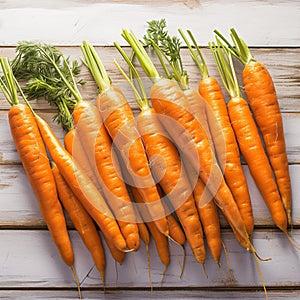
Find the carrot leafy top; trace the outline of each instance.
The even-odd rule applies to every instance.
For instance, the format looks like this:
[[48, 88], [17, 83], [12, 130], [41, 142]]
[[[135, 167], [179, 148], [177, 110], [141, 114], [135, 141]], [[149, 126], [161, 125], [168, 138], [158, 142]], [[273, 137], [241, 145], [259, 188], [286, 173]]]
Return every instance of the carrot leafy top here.
[[[188, 89], [189, 83], [189, 78], [186, 70], [184, 69], [180, 52], [181, 48], [181, 42], [179, 38], [175, 36], [170, 36], [167, 30], [167, 25], [165, 19], [159, 20], [153, 20], [148, 23], [147, 34], [144, 36], [145, 46], [150, 46], [154, 49], [168, 78], [170, 79], [174, 78], [178, 83], [182, 89]], [[169, 72], [165, 63], [165, 59], [172, 68], [172, 73]]]
[[93, 46], [84, 41], [82, 45], [81, 44], [81, 49], [84, 56], [84, 63], [87, 67], [91, 73], [94, 79], [98, 86], [99, 90], [99, 92], [103, 91], [109, 88], [111, 84], [111, 80], [106, 71], [104, 66], [101, 61]]
[[24, 93], [22, 89], [14, 75], [13, 72], [10, 61], [7, 57], [0, 57], [0, 63], [2, 68], [3, 74], [2, 78], [0, 78], [0, 88], [2, 91], [5, 97], [10, 104], [11, 105], [18, 105], [19, 103], [18, 91], [27, 105], [29, 105], [28, 106], [34, 115], [35, 114]]
[[230, 28], [230, 36], [233, 42], [233, 45], [217, 30], [214, 31], [223, 41], [226, 45], [228, 49], [229, 52], [234, 56], [244, 65], [246, 65], [250, 62], [255, 60], [249, 48], [242, 38], [238, 35], [234, 28]]
[[216, 37], [216, 42], [210, 42], [209, 45], [216, 63], [219, 72], [223, 83], [227, 91], [231, 98], [240, 97], [241, 95], [238, 82], [234, 68], [231, 53], [227, 47]]
[[148, 54], [145, 49], [141, 41], [138, 40], [138, 39], [132, 31], [128, 32], [125, 28], [122, 32], [122, 37], [126, 40], [133, 50], [135, 55], [139, 61], [140, 64], [147, 76], [154, 82], [158, 81], [161, 77], [159, 73]]
[[8, 58], [4, 57], [1, 57], [0, 60], [1, 67], [3, 71], [3, 76], [0, 80], [0, 88], [2, 91], [5, 97], [10, 104], [11, 106], [19, 104], [19, 100], [17, 91], [17, 87], [15, 83], [15, 79], [9, 62]]
[[74, 127], [72, 116], [72, 111], [77, 102], [82, 100], [77, 85], [85, 82], [76, 79], [81, 70], [77, 59], [70, 63], [69, 58], [65, 58], [60, 50], [51, 45], [23, 41], [18, 43], [16, 56], [12, 62], [13, 72], [18, 79], [26, 80], [26, 84], [24, 88], [24, 92], [29, 100], [36, 99], [43, 96], [50, 104], [54, 104], [58, 109], [58, 113], [54, 116], [54, 120], [64, 128], [67, 132]]
[[192, 46], [191, 44], [186, 36], [183, 32], [182, 29], [179, 29], [179, 32], [181, 36], [185, 42], [190, 51], [191, 56], [194, 61], [196, 64], [201, 74], [203, 79], [208, 78], [209, 76], [208, 69], [206, 63], [198, 45], [191, 31], [189, 30], [187, 30], [187, 32], [193, 44]]
[[[121, 48], [119, 44], [115, 42], [114, 44], [117, 49], [124, 59], [128, 65], [130, 70], [131, 77], [128, 76], [120, 66], [115, 59], [115, 61], [114, 61], [117, 67], [121, 73], [128, 82], [132, 89], [136, 99], [137, 104], [138, 104], [140, 109], [142, 110], [146, 108], [149, 108], [149, 104], [147, 94], [144, 87], [142, 80], [140, 76], [132, 62], [132, 58], [129, 58], [122, 48]], [[134, 83], [134, 79], [135, 79], [138, 85], [139, 90], [135, 87]]]

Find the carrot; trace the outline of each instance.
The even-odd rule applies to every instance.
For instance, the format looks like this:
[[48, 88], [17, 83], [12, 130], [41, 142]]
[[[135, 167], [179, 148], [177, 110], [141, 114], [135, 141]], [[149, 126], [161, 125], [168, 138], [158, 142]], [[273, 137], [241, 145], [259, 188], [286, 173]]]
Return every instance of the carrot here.
[[123, 93], [117, 87], [112, 85], [110, 80], [96, 52], [92, 46], [84, 42], [82, 46], [82, 51], [85, 58], [85, 62], [93, 76], [101, 92], [99, 94], [96, 101], [106, 128], [114, 143], [120, 152], [129, 172], [133, 179], [133, 184], [138, 187], [145, 203], [149, 204], [149, 213], [160, 231], [167, 236], [169, 234], [167, 222], [163, 206], [160, 202], [160, 198], [148, 164], [148, 160], [141, 139], [138, 134], [133, 113]]
[[228, 104], [228, 110], [230, 119], [238, 141], [240, 150], [248, 165], [251, 174], [271, 214], [275, 224], [284, 232], [287, 233], [287, 218], [276, 183], [273, 177], [272, 170], [259, 135], [259, 133], [247, 102], [241, 96], [238, 83], [236, 78], [230, 53], [221, 50], [222, 43], [218, 40], [218, 45], [211, 43], [211, 48], [213, 53], [225, 87], [231, 98]]
[[64, 208], [66, 209], [74, 226], [80, 235], [86, 246], [89, 250], [92, 256], [96, 266], [101, 276], [103, 284], [105, 283], [105, 255], [103, 246], [95, 225], [92, 219], [80, 202], [75, 196], [60, 173], [54, 162], [52, 165], [52, 170], [56, 184], [59, 196]]
[[[144, 209], [143, 208], [140, 212], [148, 227], [152, 237], [153, 237], [156, 247], [156, 249], [161, 261], [165, 267], [163, 274], [164, 275], [170, 263], [170, 256], [167, 237], [159, 231], [156, 225], [153, 221], [148, 221], [151, 220], [151, 216], [149, 214], [148, 210]], [[134, 200], [141, 205], [144, 205], [144, 201], [142, 197], [142, 196], [137, 188], [133, 186], [130, 186], [133, 196]]]
[[172, 206], [175, 210], [195, 257], [197, 261], [203, 264], [206, 258], [202, 229], [192, 193], [192, 189], [175, 145], [171, 142], [161, 124], [160, 123], [160, 118], [149, 105], [144, 87], [137, 71], [119, 45], [116, 42], [115, 45], [123, 57], [129, 65], [132, 72], [139, 83], [140, 95], [132, 82], [116, 62], [119, 69], [128, 81], [132, 88], [141, 111], [137, 117], [137, 127], [142, 138], [152, 171], [162, 189], [167, 196]]
[[[170, 36], [166, 28], [167, 26], [165, 19], [153, 20], [148, 23], [147, 35], [143, 36], [147, 46], [153, 47], [168, 78], [173, 78], [176, 80], [183, 91], [189, 103], [190, 111], [201, 125], [205, 132], [213, 150], [214, 148], [206, 114], [206, 103], [197, 90], [189, 87], [189, 77], [188, 73], [184, 68], [180, 52], [181, 48], [181, 42], [177, 36]], [[166, 65], [165, 60], [168, 62], [173, 72], [169, 71]]]
[[218, 158], [219, 164], [224, 174], [225, 179], [230, 189], [237, 204], [249, 235], [253, 234], [254, 225], [254, 221], [250, 196], [246, 179], [241, 163], [240, 154], [235, 135], [229, 119], [226, 103], [220, 86], [216, 78], [210, 76], [203, 56], [190, 30], [187, 31], [193, 43], [194, 49], [191, 45], [181, 29], [179, 31], [185, 42], [190, 50], [191, 55], [197, 66], [203, 78], [199, 81], [198, 88], [199, 92], [203, 97], [208, 105], [207, 108], [208, 121]]
[[[194, 197], [202, 225], [207, 244], [211, 254], [215, 262], [220, 266], [220, 260], [222, 248], [221, 230], [220, 225], [219, 214], [215, 203], [212, 195], [209, 190], [199, 176], [195, 186], [193, 192]], [[185, 166], [189, 177], [193, 177], [195, 172], [189, 162], [185, 162]], [[205, 202], [205, 205], [201, 204]]]
[[255, 251], [251, 242], [237, 206], [229, 189], [225, 182], [220, 169], [218, 166], [209, 142], [203, 129], [191, 113], [189, 113], [189, 105], [184, 94], [176, 82], [172, 80], [161, 78], [150, 58], [133, 33], [123, 30], [123, 36], [132, 47], [144, 70], [148, 77], [152, 79], [153, 83], [150, 92], [150, 96], [152, 104], [156, 112], [166, 116], [164, 119], [164, 124], [169, 134], [186, 157], [190, 161], [212, 193], [215, 197], [215, 201], [222, 211], [232, 228], [239, 243], [245, 248]]
[[34, 116], [31, 110], [27, 105], [19, 103], [17, 88], [15, 81], [8, 59], [1, 57], [0, 62], [3, 70], [4, 78], [0, 78], [0, 87], [4, 95], [11, 106], [8, 115], [11, 133], [17, 150], [26, 174], [38, 202], [40, 211], [46, 223], [51, 236], [59, 252], [62, 259], [72, 270], [80, 293], [79, 283], [74, 266], [74, 254], [68, 232], [62, 207], [59, 201], [55, 181], [51, 169], [50, 164], [45, 147]]
[[262, 63], [255, 60], [251, 52], [246, 44], [238, 35], [234, 29], [231, 29], [231, 36], [235, 46], [236, 47], [228, 46], [232, 54], [244, 65], [244, 69], [242, 73], [245, 91], [255, 120], [261, 132], [270, 163], [272, 167], [287, 216], [289, 225], [292, 225], [291, 211], [292, 193], [286, 148], [282, 118], [274, 83], [270, 74], [266, 66]]
[[[54, 48], [37, 44], [20, 44], [19, 48], [18, 57], [20, 57], [18, 61], [20, 65], [26, 65], [34, 63], [42, 63], [47, 67], [44, 73], [50, 68], [54, 69], [51, 75], [53, 77], [51, 88], [45, 89], [48, 97], [52, 90], [57, 90], [56, 83], [63, 81], [64, 87], [74, 98], [72, 103], [74, 123], [82, 146], [96, 175], [102, 191], [109, 205], [117, 220], [128, 247], [135, 250], [139, 249], [139, 242], [138, 229], [135, 220], [134, 212], [131, 203], [126, 187], [119, 175], [117, 159], [113, 150], [110, 138], [104, 126], [99, 112], [95, 105], [87, 101], [83, 100], [76, 83], [71, 68], [61, 52]], [[33, 96], [39, 92], [38, 86], [35, 85], [31, 87]], [[52, 92], [51, 96], [51, 100], [55, 101], [56, 97], [61, 94]], [[47, 74], [44, 74], [45, 79], [48, 84], [48, 79]], [[55, 61], [52, 57], [56, 58]]]

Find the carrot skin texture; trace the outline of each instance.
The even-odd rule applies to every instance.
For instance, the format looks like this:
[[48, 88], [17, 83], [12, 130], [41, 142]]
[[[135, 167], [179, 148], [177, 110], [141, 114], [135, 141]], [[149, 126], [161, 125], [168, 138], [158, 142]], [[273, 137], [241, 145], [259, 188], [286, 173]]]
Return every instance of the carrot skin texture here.
[[246, 179], [241, 163], [240, 157], [240, 153], [234, 132], [230, 122], [226, 104], [221, 88], [217, 81], [214, 77], [207, 77], [199, 82], [198, 88], [200, 93], [207, 102], [209, 108], [207, 113], [213, 139], [220, 166], [224, 174], [225, 179], [230, 189], [237, 204], [249, 235], [253, 234], [254, 225], [254, 221], [250, 196]]
[[232, 125], [236, 134], [240, 149], [247, 163], [252, 176], [265, 202], [269, 209], [275, 224], [285, 233], [287, 230], [287, 219], [286, 215], [275, 180], [273, 178], [272, 170], [265, 152], [261, 139], [251, 112], [247, 102], [241, 98], [232, 98], [228, 104], [228, 110]]
[[167, 216], [167, 218], [169, 227], [170, 237], [178, 244], [182, 246], [185, 244], [186, 240], [185, 234], [184, 233], [180, 225], [172, 214], [171, 214]]
[[[230, 190], [226, 184], [221, 171], [218, 166], [209, 142], [203, 129], [197, 121], [189, 111], [186, 98], [175, 81], [165, 79], [161, 79], [151, 86], [150, 95], [153, 106], [157, 113], [162, 113], [172, 118], [182, 126], [178, 127], [174, 126], [174, 121], [171, 126], [165, 125], [170, 135], [188, 158], [196, 170], [199, 170], [199, 175], [208, 186], [214, 196], [216, 203], [222, 211], [234, 232], [237, 239], [242, 246], [247, 249], [251, 249], [252, 247], [245, 225]], [[199, 161], [201, 165], [199, 169]]]
[[[205, 190], [205, 185], [201, 179], [199, 178], [195, 186], [194, 191], [194, 196], [202, 225], [207, 244], [213, 258], [217, 264], [219, 264], [222, 250], [222, 245], [220, 225], [219, 215], [214, 201], [212, 196], [206, 188]], [[206, 205], [202, 206], [201, 204], [202, 198], [207, 196], [203, 193], [207, 193], [208, 200], [211, 199], [209, 202], [205, 200]]]
[[162, 233], [167, 236], [169, 234], [167, 221], [165, 217], [164, 207], [162, 205], [159, 194], [152, 176], [143, 144], [137, 130], [133, 113], [122, 91], [113, 85], [108, 89], [107, 89], [98, 95], [97, 100], [97, 105], [100, 111], [103, 120], [108, 132], [117, 148], [119, 149], [124, 163], [131, 176], [133, 176], [133, 184], [138, 187], [144, 202], [150, 204], [149, 214]]
[[[153, 221], [145, 221], [153, 239], [155, 243], [157, 252], [159, 256], [161, 261], [167, 269], [170, 263], [170, 255], [167, 237], [159, 231], [156, 225]], [[131, 187], [131, 192], [132, 190], [133, 197], [136, 202], [137, 203], [141, 204], [143, 203], [143, 199], [138, 189], [134, 187]], [[151, 219], [149, 215], [147, 210], [142, 210], [140, 213], [144, 220], [149, 220]]]
[[289, 172], [288, 163], [282, 118], [273, 80], [267, 69], [262, 63], [255, 61], [250, 61], [245, 67], [242, 74], [243, 78], [245, 91], [255, 119], [262, 134], [268, 155], [277, 183], [279, 190], [288, 218], [289, 225], [291, 222], [291, 184]]
[[138, 229], [132, 204], [127, 189], [123, 180], [120, 176], [121, 172], [119, 166], [118, 159], [112, 146], [111, 140], [103, 124], [98, 108], [88, 101], [80, 101], [75, 107], [73, 113], [74, 122], [76, 126], [80, 140], [90, 161], [90, 163], [95, 173], [99, 175], [98, 178], [102, 190], [107, 202], [114, 214], [116, 218], [129, 249], [137, 250], [140, 245]]
[[65, 135], [64, 140], [64, 144], [66, 149], [72, 156], [82, 170], [92, 181], [99, 189], [99, 184], [97, 180], [96, 176], [91, 166], [86, 154], [78, 137], [78, 135], [77, 130], [74, 128], [71, 130]]
[[199, 263], [204, 263], [206, 257], [206, 253], [204, 245], [203, 232], [193, 196], [192, 189], [177, 149], [168, 137], [160, 122], [160, 117], [156, 114], [154, 109], [149, 108], [141, 111], [137, 118], [137, 125], [146, 150], [147, 155], [149, 159], [152, 171], [158, 182], [164, 191], [175, 210], [196, 259]]
[[51, 236], [57, 247], [64, 262], [71, 267], [74, 265], [74, 254], [67, 230], [66, 223], [62, 208], [58, 198], [56, 186], [44, 144], [34, 117], [27, 105], [21, 104], [12, 106], [9, 112], [9, 120], [11, 132], [18, 152], [25, 171], [39, 204], [40, 210], [49, 230]]
[[86, 246], [89, 250], [95, 263], [96, 267], [101, 275], [103, 281], [104, 283], [105, 261], [105, 254], [103, 246], [98, 232], [94, 223], [92, 219], [80, 202], [69, 187], [64, 179], [60, 173], [56, 165], [52, 165], [52, 170], [55, 180], [59, 196], [59, 197], [71, 220], [76, 230], [77, 230]]
[[59, 141], [48, 124], [41, 118], [35, 114], [35, 118], [44, 141], [50, 153], [60, 172], [77, 198], [78, 198], [91, 216], [98, 225], [105, 236], [113, 241], [116, 247], [122, 251], [126, 249], [126, 243], [121, 233], [118, 225], [102, 196], [95, 186], [87, 176], [79, 167], [68, 152], [64, 148]]

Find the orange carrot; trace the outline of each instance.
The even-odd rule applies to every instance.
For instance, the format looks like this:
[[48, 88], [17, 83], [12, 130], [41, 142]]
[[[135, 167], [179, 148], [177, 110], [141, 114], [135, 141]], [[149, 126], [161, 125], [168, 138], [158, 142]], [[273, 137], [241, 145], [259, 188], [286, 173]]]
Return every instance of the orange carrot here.
[[228, 104], [228, 109], [230, 120], [237, 138], [241, 152], [247, 163], [252, 176], [271, 214], [275, 224], [284, 232], [287, 233], [287, 219], [283, 204], [275, 181], [273, 177], [272, 170], [266, 154], [257, 128], [248, 104], [241, 96], [238, 83], [236, 78], [230, 53], [221, 50], [221, 46], [223, 46], [219, 40], [217, 45], [211, 43], [211, 48], [213, 53], [225, 87], [231, 98]]
[[154, 109], [150, 108], [145, 91], [140, 79], [139, 75], [127, 56], [117, 43], [114, 43], [123, 57], [129, 65], [131, 70], [139, 83], [140, 95], [134, 86], [132, 81], [128, 77], [116, 62], [118, 67], [130, 84], [136, 96], [136, 99], [141, 111], [137, 117], [137, 127], [142, 138], [152, 171], [162, 189], [167, 196], [178, 217], [195, 257], [197, 261], [203, 264], [206, 256], [202, 229], [192, 193], [192, 189], [188, 178], [175, 145], [171, 142], [161, 124], [159, 115], [155, 113]]
[[[153, 237], [156, 247], [156, 249], [161, 261], [165, 267], [164, 273], [165, 273], [170, 263], [170, 256], [167, 237], [159, 231], [155, 223], [151, 221], [145, 221], [150, 232], [152, 237]], [[138, 189], [132, 186], [131, 185], [131, 189], [133, 196], [134, 200], [138, 203], [143, 205], [144, 201]], [[141, 210], [140, 212], [144, 220], [151, 220], [151, 217], [146, 209]]]
[[103, 233], [107, 238], [112, 240], [117, 248], [123, 251], [126, 251], [126, 243], [121, 233], [118, 225], [113, 215], [102, 196], [95, 186], [87, 176], [79, 167], [68, 152], [63, 147], [48, 124], [43, 119], [35, 114], [35, 118], [44, 141], [53, 160], [56, 164], [60, 172], [77, 198], [78, 198], [100, 228]]
[[162, 79], [156, 69], [144, 48], [140, 44], [134, 34], [123, 30], [123, 36], [132, 47], [135, 53], [148, 77], [152, 79], [154, 83], [151, 88], [150, 93], [151, 102], [156, 112], [166, 116], [164, 119], [164, 125], [170, 135], [184, 154], [190, 161], [212, 193], [216, 202], [226, 217], [233, 230], [238, 241], [244, 248], [254, 250], [250, 240], [244, 223], [229, 188], [225, 182], [210, 145], [205, 132], [193, 115], [189, 113], [190, 109], [186, 97], [176, 82], [168, 79]]
[[138, 187], [145, 203], [149, 203], [150, 207], [149, 211], [150, 215], [161, 232], [167, 236], [169, 234], [167, 222], [163, 206], [160, 202], [160, 198], [148, 164], [148, 160], [141, 139], [138, 134], [133, 113], [123, 93], [117, 87], [112, 85], [110, 80], [96, 52], [92, 46], [84, 42], [82, 46], [82, 51], [85, 58], [85, 62], [93, 76], [101, 92], [99, 94], [97, 98], [97, 105], [100, 111], [104, 124], [116, 147], [117, 147], [128, 170], [133, 179], [133, 184]]
[[103, 285], [105, 281], [104, 271], [105, 273], [105, 255], [103, 246], [95, 225], [93, 221], [78, 199], [77, 199], [72, 191], [69, 187], [60, 173], [54, 162], [52, 165], [52, 170], [58, 191], [59, 197], [71, 220], [75, 228], [80, 235], [86, 246], [89, 250], [92, 256], [95, 263], [96, 267], [100, 273], [102, 279]]
[[80, 294], [79, 284], [74, 267], [74, 255], [71, 243], [67, 229], [66, 223], [62, 207], [59, 201], [55, 182], [46, 150], [33, 113], [27, 105], [19, 103], [16, 83], [8, 59], [0, 57], [0, 61], [4, 74], [4, 79], [0, 78], [0, 87], [11, 106], [8, 115], [11, 133], [17, 150], [26, 174], [37, 199], [42, 216], [46, 223], [52, 238], [63, 260], [72, 270], [76, 280]]
[[291, 184], [288, 163], [282, 118], [273, 80], [265, 65], [260, 62], [255, 60], [248, 47], [244, 41], [239, 37], [234, 29], [231, 29], [231, 36], [234, 43], [235, 47], [228, 46], [233, 55], [240, 60], [244, 67], [243, 73], [242, 73], [245, 91], [255, 120], [261, 132], [270, 163], [272, 167], [287, 216], [289, 225], [292, 225], [291, 214]]
[[[94, 153], [95, 155], [90, 161], [91, 165], [95, 165], [99, 175], [98, 180], [109, 205], [114, 213], [120, 227], [121, 231], [125, 238], [129, 249], [137, 250], [140, 246], [138, 232], [138, 228], [135, 222], [135, 217], [130, 198], [127, 191], [125, 184], [120, 176], [120, 171], [118, 165], [118, 160], [112, 147], [112, 144], [109, 136], [102, 122], [100, 114], [96, 106], [87, 101], [81, 101], [74, 107], [73, 116], [82, 144], [85, 145], [86, 153]], [[92, 157], [90, 154], [88, 157]]]
[[[65, 95], [58, 92], [52, 94], [52, 90], [61, 90], [61, 85], [63, 85], [63, 89], [68, 91], [72, 96], [71, 105], [69, 99], [63, 98], [65, 104], [73, 107], [73, 113], [74, 123], [82, 146], [96, 175], [101, 187], [101, 190], [118, 222], [119, 226], [129, 248], [137, 250], [139, 246], [139, 242], [138, 229], [135, 220], [134, 212], [124, 183], [119, 176], [117, 166], [118, 164], [112, 148], [110, 139], [102, 123], [98, 109], [91, 103], [83, 100], [72, 72], [72, 68], [59, 50], [50, 46], [31, 43], [26, 43], [18, 46], [18, 64], [25, 67], [29, 64], [37, 64], [46, 65], [46, 69], [52, 70], [49, 75], [43, 73], [44, 79], [46, 83], [42, 84], [40, 93], [44, 92], [50, 101], [58, 102], [57, 97], [61, 97]], [[51, 89], [43, 87], [48, 85], [47, 76], [53, 79], [50, 81]], [[29, 89], [34, 95], [38, 91]], [[33, 85], [33, 87], [40, 89], [40, 85]]]
[[241, 163], [239, 150], [235, 135], [229, 119], [226, 103], [220, 86], [216, 78], [210, 76], [203, 56], [191, 32], [187, 31], [193, 43], [194, 49], [181, 29], [179, 31], [189, 48], [193, 59], [198, 67], [203, 79], [199, 80], [198, 91], [205, 100], [207, 104], [207, 113], [209, 125], [217, 154], [220, 167], [224, 173], [225, 180], [229, 187], [237, 204], [249, 235], [252, 234], [254, 227], [254, 221], [250, 196], [246, 179]]

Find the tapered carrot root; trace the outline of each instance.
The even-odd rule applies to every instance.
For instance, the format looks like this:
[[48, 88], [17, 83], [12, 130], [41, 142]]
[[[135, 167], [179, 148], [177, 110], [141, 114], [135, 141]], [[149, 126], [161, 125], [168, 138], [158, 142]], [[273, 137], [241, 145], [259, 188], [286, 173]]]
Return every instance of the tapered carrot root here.
[[[150, 232], [152, 237], [153, 237], [156, 247], [156, 249], [161, 261], [165, 267], [164, 273], [165, 273], [170, 263], [170, 256], [168, 242], [168, 238], [163, 234], [159, 231], [155, 223], [151, 221], [145, 221]], [[134, 199], [137, 203], [142, 204], [144, 203], [142, 197], [137, 188], [131, 187], [131, 189]], [[142, 209], [141, 214], [144, 220], [151, 220], [151, 217], [147, 214], [149, 214], [147, 210], [143, 210]]]
[[[287, 232], [287, 218], [281, 198], [272, 174], [272, 170], [265, 152], [254, 120], [253, 119], [251, 112], [247, 103], [244, 99], [236, 97], [230, 100], [228, 107], [229, 115], [238, 140], [241, 151], [247, 163], [252, 176], [268, 207], [275, 224], [283, 231]], [[254, 156], [256, 160], [252, 160]]]
[[281, 198], [286, 212], [289, 226], [292, 224], [291, 215], [291, 183], [288, 165], [283, 125], [279, 104], [277, 97], [274, 83], [270, 74], [264, 64], [255, 60], [250, 50], [244, 41], [232, 27], [230, 33], [234, 46], [229, 43], [222, 34], [217, 31], [214, 32], [226, 43], [227, 50], [238, 59], [245, 66], [242, 73], [245, 91], [255, 120], [259, 128], [264, 141], [265, 148], [273, 171], [275, 176]]
[[34, 117], [28, 106], [23, 104], [13, 105], [9, 112], [9, 122], [12, 135], [26, 174], [36, 195], [41, 212], [49, 230], [53, 240], [57, 246], [63, 260], [70, 268], [74, 263], [74, 255], [67, 230], [66, 223], [62, 208], [59, 201], [56, 187], [46, 150]]
[[80, 202], [75, 196], [61, 175], [56, 165], [53, 162], [52, 170], [55, 180], [59, 196], [64, 208], [66, 209], [74, 226], [80, 235], [83, 241], [90, 252], [97, 268], [101, 276], [103, 284], [105, 283], [105, 255], [103, 246], [95, 225], [93, 221], [90, 216]]
[[202, 77], [198, 85], [199, 94], [203, 97], [201, 101], [205, 101], [205, 105], [207, 117], [212, 138], [215, 147], [219, 165], [223, 172], [227, 184], [230, 189], [237, 204], [248, 233], [250, 235], [252, 234], [254, 227], [254, 220], [252, 212], [252, 206], [247, 184], [240, 160], [240, 154], [234, 132], [231, 126], [224, 97], [220, 86], [216, 78], [210, 76], [208, 70], [205, 60], [195, 39], [190, 30], [186, 30], [192, 42], [193, 47], [181, 29], [178, 30], [188, 47], [191, 55], [200, 72]]

